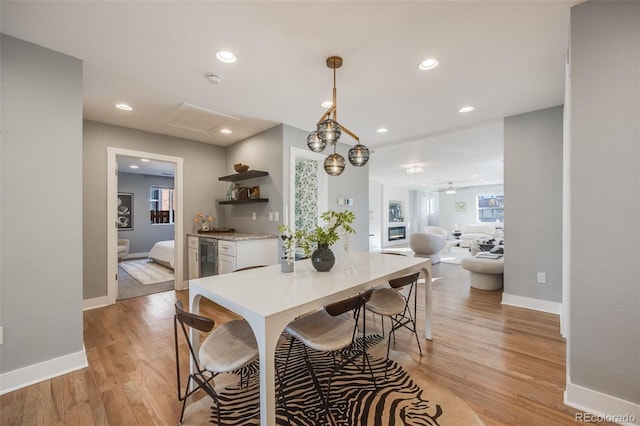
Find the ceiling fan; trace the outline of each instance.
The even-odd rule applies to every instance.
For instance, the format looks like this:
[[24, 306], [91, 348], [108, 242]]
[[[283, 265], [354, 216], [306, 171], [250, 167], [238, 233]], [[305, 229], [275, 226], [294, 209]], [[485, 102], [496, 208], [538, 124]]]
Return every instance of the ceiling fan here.
[[439, 192], [443, 192], [450, 195], [455, 194], [457, 190], [469, 188], [469, 186], [458, 186], [454, 187], [453, 184], [455, 182], [449, 181], [447, 182], [448, 186], [446, 187], [440, 188], [436, 191]]

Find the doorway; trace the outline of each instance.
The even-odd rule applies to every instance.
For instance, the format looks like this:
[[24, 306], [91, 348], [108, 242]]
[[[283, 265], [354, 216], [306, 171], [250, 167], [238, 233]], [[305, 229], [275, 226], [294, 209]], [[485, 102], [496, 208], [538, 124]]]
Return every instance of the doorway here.
[[[107, 304], [114, 304], [118, 297], [118, 257], [117, 250], [118, 232], [122, 231], [118, 227], [118, 159], [129, 158], [141, 159], [142, 158], [157, 162], [168, 163], [173, 169], [173, 191], [175, 191], [173, 207], [173, 215], [177, 218], [173, 225], [173, 245], [174, 279], [171, 288], [179, 290], [183, 289], [187, 286], [183, 280], [183, 249], [184, 243], [182, 213], [183, 209], [183, 158], [163, 155], [155, 153], [129, 150], [120, 148], [108, 147], [107, 188], [107, 202], [109, 231], [107, 237]], [[142, 219], [150, 214], [144, 208], [139, 211]], [[142, 206], [149, 206], [150, 198], [140, 200]]]
[[[328, 176], [323, 170], [324, 155], [297, 148], [290, 147], [290, 162], [289, 173], [291, 185], [289, 197], [288, 222], [292, 230], [306, 229], [311, 231], [316, 224], [320, 224], [320, 214], [328, 209]], [[299, 194], [305, 194], [306, 199], [302, 200]], [[300, 179], [301, 174], [305, 179]]]

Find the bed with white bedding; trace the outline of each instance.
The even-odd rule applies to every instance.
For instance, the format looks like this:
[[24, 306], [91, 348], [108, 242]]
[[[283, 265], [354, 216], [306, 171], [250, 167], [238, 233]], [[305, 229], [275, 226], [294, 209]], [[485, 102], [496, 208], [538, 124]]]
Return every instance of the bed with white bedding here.
[[150, 251], [148, 257], [154, 261], [172, 269], [174, 269], [174, 240], [168, 240], [166, 241], [160, 241], [155, 244]]

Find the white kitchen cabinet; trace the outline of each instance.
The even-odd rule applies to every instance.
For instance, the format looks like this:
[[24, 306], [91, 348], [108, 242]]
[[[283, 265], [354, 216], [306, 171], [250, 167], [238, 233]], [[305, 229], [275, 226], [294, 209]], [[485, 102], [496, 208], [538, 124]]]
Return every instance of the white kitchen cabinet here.
[[278, 263], [278, 238], [265, 238], [261, 239], [252, 239], [232, 241], [226, 240], [218, 240], [218, 273], [221, 274], [232, 272], [238, 269], [251, 266], [266, 265], [270, 265]]
[[199, 247], [199, 238], [192, 236], [188, 236], [188, 279], [194, 279], [199, 278], [199, 261], [198, 257]]
[[233, 272], [237, 269], [236, 266], [236, 256], [230, 256], [218, 253], [218, 274], [223, 274]]

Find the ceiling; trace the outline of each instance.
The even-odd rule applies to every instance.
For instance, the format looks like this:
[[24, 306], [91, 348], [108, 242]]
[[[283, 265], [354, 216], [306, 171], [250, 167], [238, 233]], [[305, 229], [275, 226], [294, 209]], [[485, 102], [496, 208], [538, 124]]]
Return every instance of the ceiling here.
[[[338, 120], [359, 136], [362, 143], [374, 151], [370, 161], [370, 178], [387, 183], [429, 189], [444, 187], [450, 181], [459, 186], [502, 183], [502, 118], [563, 103], [566, 48], [568, 44], [569, 8], [580, 1], [375, 1], [292, 1], [288, 2], [200, 1], [131, 1], [43, 2], [1, 1], [2, 32], [84, 60], [83, 83], [84, 115], [86, 119], [225, 146], [282, 123], [311, 132], [324, 112], [321, 102], [331, 99], [332, 72], [325, 64], [327, 56], [340, 55], [345, 63], [337, 72]], [[221, 50], [233, 51], [239, 60], [231, 65], [217, 61], [214, 54]], [[434, 56], [441, 64], [431, 71], [418, 70], [419, 62]], [[410, 165], [420, 165], [425, 173], [410, 176], [404, 171]], [[213, 85], [205, 76], [213, 72], [223, 80]], [[115, 109], [116, 102], [132, 105], [132, 112]], [[466, 115], [457, 111], [468, 104], [476, 108]], [[222, 126], [231, 129], [233, 134], [221, 134]], [[388, 133], [376, 133], [381, 126], [388, 129]], [[346, 134], [340, 141], [353, 143]]]

